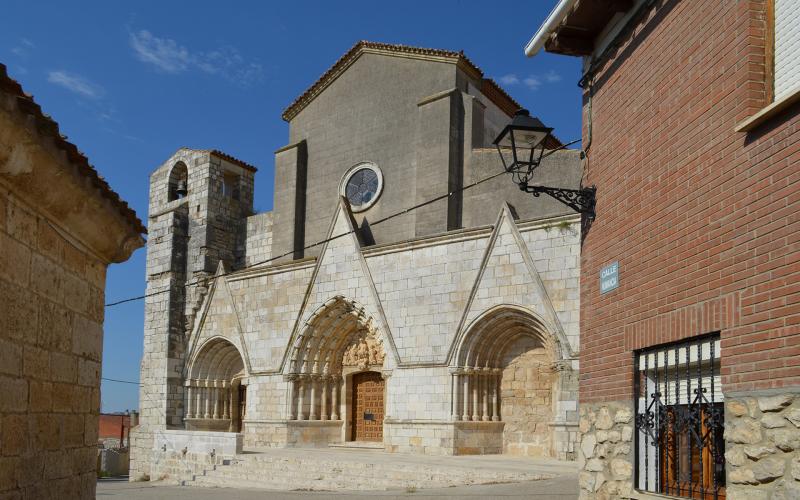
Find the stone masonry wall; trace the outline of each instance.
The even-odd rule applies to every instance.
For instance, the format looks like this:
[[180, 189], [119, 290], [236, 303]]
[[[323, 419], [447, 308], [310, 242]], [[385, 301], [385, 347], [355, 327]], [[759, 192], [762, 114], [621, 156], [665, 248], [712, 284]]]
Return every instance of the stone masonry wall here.
[[583, 404], [580, 408], [579, 428], [581, 433], [581, 440], [578, 452], [580, 500], [596, 499], [629, 498], [633, 488], [633, 445], [634, 423], [632, 402], [611, 402], [600, 404]]
[[249, 267], [265, 261], [271, 257], [272, 241], [273, 215], [272, 211], [251, 216], [247, 218], [246, 234], [245, 257], [244, 266]]
[[729, 500], [786, 500], [800, 498], [800, 394], [796, 391], [751, 392], [747, 396], [727, 397], [725, 407], [725, 427], [727, 478], [727, 492]]
[[552, 405], [554, 372], [552, 372], [550, 355], [531, 337], [523, 337], [508, 348], [505, 358], [501, 384], [502, 416], [505, 426], [503, 430], [503, 452], [513, 455], [548, 457], [553, 456], [552, 443], [552, 430], [549, 425], [553, 419]]
[[103, 338], [104, 293], [106, 266], [62, 237], [51, 222], [4, 188], [0, 186], [0, 498], [51, 498], [90, 499], [95, 497], [95, 471], [99, 425], [100, 389], [100, 368]]

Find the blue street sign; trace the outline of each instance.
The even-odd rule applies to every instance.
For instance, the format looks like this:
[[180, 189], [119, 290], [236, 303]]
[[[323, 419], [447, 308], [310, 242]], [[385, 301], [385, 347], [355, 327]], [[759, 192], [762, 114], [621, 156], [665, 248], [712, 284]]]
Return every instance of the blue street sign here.
[[600, 293], [603, 294], [618, 288], [619, 284], [619, 262], [615, 261], [607, 266], [603, 267], [600, 272]]

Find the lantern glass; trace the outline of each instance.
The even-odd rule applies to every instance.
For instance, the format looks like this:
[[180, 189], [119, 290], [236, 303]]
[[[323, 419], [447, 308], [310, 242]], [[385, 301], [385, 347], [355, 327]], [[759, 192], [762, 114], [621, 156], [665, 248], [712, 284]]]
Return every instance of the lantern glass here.
[[518, 170], [523, 166], [530, 170], [537, 166], [544, 148], [545, 143], [553, 128], [546, 127], [539, 119], [530, 116], [527, 110], [522, 109], [517, 111], [510, 124], [503, 129], [493, 143], [499, 149], [502, 158], [502, 149], [512, 150], [512, 162], [508, 163], [503, 159], [506, 170], [510, 172]]

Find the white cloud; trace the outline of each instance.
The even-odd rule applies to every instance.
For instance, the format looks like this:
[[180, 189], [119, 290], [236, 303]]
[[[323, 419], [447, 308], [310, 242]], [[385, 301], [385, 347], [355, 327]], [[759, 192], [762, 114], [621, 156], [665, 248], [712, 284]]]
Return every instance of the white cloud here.
[[177, 44], [174, 40], [156, 37], [146, 30], [141, 30], [137, 33], [131, 33], [130, 38], [130, 44], [134, 51], [137, 58], [143, 62], [152, 64], [164, 71], [170, 73], [178, 73], [186, 70], [189, 66], [190, 58], [188, 49]]
[[104, 92], [103, 88], [83, 77], [63, 71], [49, 71], [48, 78], [49, 82], [63, 87], [79, 95], [92, 99], [98, 99], [103, 96]]
[[534, 91], [538, 89], [541, 85], [541, 80], [537, 77], [532, 75], [524, 79], [523, 82], [529, 89]]
[[497, 79], [500, 84], [508, 86], [523, 84], [531, 90], [534, 91], [538, 90], [544, 83], [552, 84], [561, 81], [561, 76], [556, 71], [552, 69], [541, 75], [531, 75], [523, 79], [512, 73], [504, 75], [498, 78]]
[[561, 77], [558, 73], [551, 69], [544, 76], [545, 80], [549, 83], [555, 83], [561, 81]]
[[519, 83], [519, 78], [514, 74], [508, 74], [498, 78], [499, 82], [504, 85], [515, 85]]
[[18, 44], [11, 48], [11, 52], [17, 56], [22, 58], [27, 57], [31, 49], [35, 48], [35, 44], [26, 38], [21, 38]]
[[193, 52], [172, 39], [158, 37], [146, 30], [141, 30], [130, 35], [130, 44], [137, 58], [141, 61], [155, 66], [159, 69], [168, 73], [176, 74], [191, 70], [198, 70], [208, 74], [217, 75], [240, 85], [249, 85], [261, 81], [263, 77], [263, 68], [259, 63], [247, 61], [236, 48], [226, 45], [207, 52]]

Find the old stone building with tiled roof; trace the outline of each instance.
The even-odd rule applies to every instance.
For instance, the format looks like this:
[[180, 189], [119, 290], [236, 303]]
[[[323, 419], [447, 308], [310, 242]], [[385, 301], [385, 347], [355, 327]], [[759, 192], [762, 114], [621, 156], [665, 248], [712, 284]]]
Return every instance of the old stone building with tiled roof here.
[[109, 265], [126, 261], [137, 248], [143, 247], [145, 228], [132, 209], [107, 184], [80, 150], [59, 133], [59, 127], [6, 71], [6, 67], [0, 63], [0, 498], [48, 498], [95, 499], [97, 447], [106, 270]]
[[[180, 149], [151, 174], [145, 340], [141, 379], [141, 420], [133, 435], [132, 478], [167, 474], [159, 465], [165, 457], [230, 456], [248, 447], [378, 446], [386, 451], [447, 455], [503, 453], [573, 459], [576, 432], [580, 219], [556, 201], [524, 194], [505, 175], [492, 141], [520, 106], [461, 53], [361, 41], [283, 112], [289, 127], [288, 144], [275, 152], [274, 211], [253, 215], [254, 168], [217, 151]], [[581, 181], [579, 152], [561, 149], [546, 158], [533, 181], [576, 188]]]

